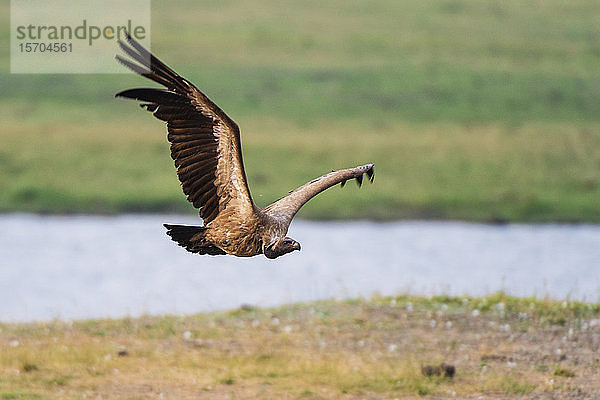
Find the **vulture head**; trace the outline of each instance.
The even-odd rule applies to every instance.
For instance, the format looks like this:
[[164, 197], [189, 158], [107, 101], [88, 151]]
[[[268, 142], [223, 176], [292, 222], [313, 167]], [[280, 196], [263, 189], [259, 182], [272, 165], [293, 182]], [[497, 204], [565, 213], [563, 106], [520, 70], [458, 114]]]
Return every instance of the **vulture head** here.
[[291, 252], [295, 250], [301, 250], [300, 243], [286, 236], [279, 239], [264, 248], [264, 254], [268, 259], [273, 259]]

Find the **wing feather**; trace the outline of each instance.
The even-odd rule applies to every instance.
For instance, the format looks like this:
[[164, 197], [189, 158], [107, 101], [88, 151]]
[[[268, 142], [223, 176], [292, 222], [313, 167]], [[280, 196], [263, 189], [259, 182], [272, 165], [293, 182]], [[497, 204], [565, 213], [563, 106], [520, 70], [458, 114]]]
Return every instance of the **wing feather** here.
[[120, 47], [131, 60], [117, 55], [117, 60], [131, 70], [165, 87], [164, 89], [156, 88], [130, 89], [120, 92], [116, 96], [134, 99], [145, 102], [142, 105], [157, 118], [167, 122], [168, 139], [171, 144], [171, 153], [183, 191], [198, 210], [205, 224], [216, 218], [220, 212], [229, 207], [235, 208], [234, 214], [244, 215], [257, 212], [249, 191], [243, 164], [239, 128], [225, 113], [192, 84], [180, 76], [128, 35], [127, 42], [119, 41]]

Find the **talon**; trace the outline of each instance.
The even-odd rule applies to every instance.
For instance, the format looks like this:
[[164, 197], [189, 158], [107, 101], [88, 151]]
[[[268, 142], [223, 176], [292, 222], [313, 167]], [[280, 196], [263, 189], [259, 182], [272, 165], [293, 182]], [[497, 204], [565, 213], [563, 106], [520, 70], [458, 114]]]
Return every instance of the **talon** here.
[[362, 174], [360, 175], [355, 178], [358, 186], [361, 187], [363, 178], [363, 175]]
[[340, 187], [344, 188], [343, 187], [345, 186], [346, 182], [346, 180], [345, 180], [341, 182]]
[[372, 183], [374, 179], [374, 168], [369, 169], [367, 172], [366, 172], [368, 176], [370, 182]]

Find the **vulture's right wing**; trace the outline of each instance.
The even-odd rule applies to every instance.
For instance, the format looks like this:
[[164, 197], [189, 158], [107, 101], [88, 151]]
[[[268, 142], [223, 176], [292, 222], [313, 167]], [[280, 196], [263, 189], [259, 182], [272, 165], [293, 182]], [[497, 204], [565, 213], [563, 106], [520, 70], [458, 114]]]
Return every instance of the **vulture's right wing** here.
[[150, 88], [126, 90], [115, 95], [143, 101], [142, 107], [154, 113], [155, 117], [167, 122], [168, 139], [171, 144], [171, 156], [174, 160], [178, 176], [188, 200], [197, 208], [205, 224], [213, 220], [221, 212], [227, 208], [235, 214], [247, 215], [256, 209], [250, 194], [243, 165], [239, 128], [225, 113], [192, 84], [163, 63], [141, 45], [128, 35], [129, 47], [125, 42], [119, 41], [121, 47], [136, 63], [120, 56], [116, 57], [118, 61], [133, 71], [166, 87], [166, 89]]

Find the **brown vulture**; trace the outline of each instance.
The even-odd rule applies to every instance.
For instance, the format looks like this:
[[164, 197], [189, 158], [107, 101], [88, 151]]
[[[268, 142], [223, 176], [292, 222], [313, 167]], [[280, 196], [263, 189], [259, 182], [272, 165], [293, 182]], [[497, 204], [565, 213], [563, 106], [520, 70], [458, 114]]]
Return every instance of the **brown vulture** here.
[[239, 129], [237, 124], [195, 86], [175, 72], [128, 35], [128, 44], [119, 40], [120, 47], [131, 59], [116, 56], [117, 60], [131, 70], [164, 86], [166, 88], [141, 88], [122, 91], [115, 96], [143, 101], [141, 106], [151, 112], [157, 118], [166, 122], [171, 153], [183, 191], [189, 200], [198, 210], [204, 226], [164, 225], [169, 236], [182, 247], [193, 253], [216, 255], [228, 254], [244, 257], [262, 254], [271, 259], [300, 249], [300, 243], [286, 236], [292, 218], [306, 202], [319, 193], [339, 183], [343, 186], [347, 180], [355, 179], [360, 186], [365, 173], [372, 182], [374, 175], [373, 163], [328, 173], [307, 183], [270, 205], [261, 209], [253, 202], [248, 186], [243, 164]]

